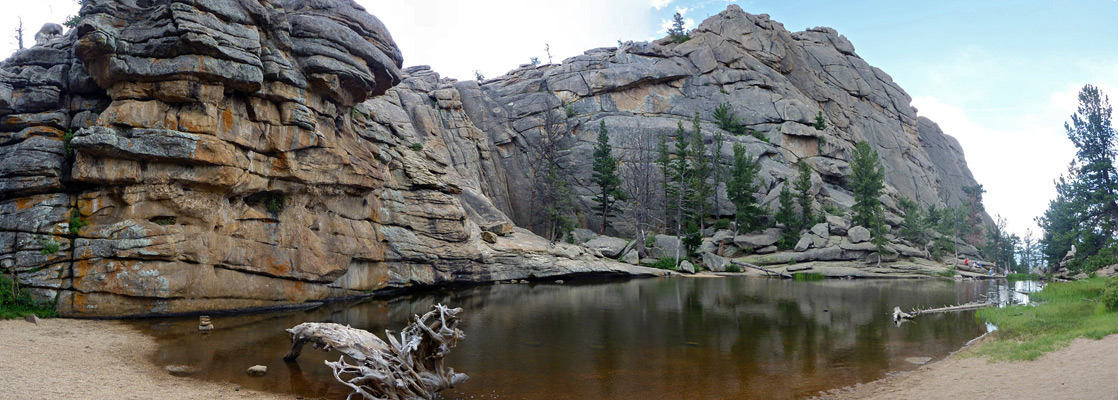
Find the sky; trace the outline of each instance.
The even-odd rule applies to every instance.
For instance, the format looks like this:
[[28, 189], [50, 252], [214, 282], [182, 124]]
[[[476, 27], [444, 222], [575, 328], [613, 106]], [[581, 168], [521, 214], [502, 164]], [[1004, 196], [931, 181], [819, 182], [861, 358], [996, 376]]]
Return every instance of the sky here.
[[[1028, 228], [1039, 233], [1033, 218], [1043, 213], [1055, 192], [1052, 181], [1065, 172], [1076, 151], [1063, 130], [1077, 106], [1077, 94], [1084, 84], [1098, 85], [1106, 95], [1118, 95], [1118, 0], [859, 1], [855, 2], [767, 0], [577, 0], [555, 1], [496, 0], [356, 0], [388, 27], [404, 56], [405, 66], [428, 65], [447, 78], [473, 79], [475, 70], [487, 77], [497, 77], [537, 56], [543, 63], [558, 62], [596, 47], [615, 46], [619, 40], [652, 40], [663, 36], [673, 14], [680, 11], [690, 28], [734, 3], [753, 14], [768, 14], [792, 32], [818, 26], [830, 26], [851, 40], [862, 59], [886, 72], [911, 96], [919, 115], [935, 120], [945, 132], [959, 140], [974, 178], [987, 190], [984, 201], [989, 214], [1006, 217], [1010, 231], [1023, 236]], [[21, 17], [26, 31], [25, 44], [32, 45], [34, 32], [45, 22], [61, 22], [78, 11], [75, 0], [0, 0], [6, 7], [0, 21], [0, 54], [10, 54], [16, 46], [11, 34]]]

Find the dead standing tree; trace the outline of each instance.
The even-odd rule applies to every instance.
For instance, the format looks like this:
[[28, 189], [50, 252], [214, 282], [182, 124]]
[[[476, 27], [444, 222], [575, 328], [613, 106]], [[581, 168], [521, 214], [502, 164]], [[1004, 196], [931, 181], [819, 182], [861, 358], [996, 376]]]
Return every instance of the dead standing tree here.
[[[422, 316], [415, 316], [413, 321], [400, 333], [398, 341], [392, 331], [386, 331], [387, 343], [368, 331], [332, 323], [303, 323], [285, 331], [291, 334], [292, 350], [284, 357], [284, 361], [294, 361], [300, 354], [303, 346], [308, 343], [325, 351], [336, 350], [343, 354], [337, 362], [325, 362], [332, 370], [336, 379], [355, 390], [346, 399], [359, 395], [366, 399], [383, 399], [398, 400], [429, 399], [440, 390], [453, 387], [469, 377], [443, 365], [443, 359], [464, 335], [459, 328], [461, 308], [451, 308], [438, 304]], [[346, 355], [355, 363], [347, 362]], [[346, 380], [342, 375], [352, 376]]]
[[[557, 241], [574, 228], [573, 212], [574, 208], [574, 196], [568, 180], [569, 173], [564, 172], [559, 160], [566, 152], [562, 147], [561, 141], [568, 136], [569, 129], [564, 112], [560, 107], [563, 103], [548, 91], [548, 96], [540, 96], [541, 101], [545, 102], [540, 117], [543, 125], [538, 129], [539, 137], [528, 141], [533, 148], [532, 158], [530, 162], [533, 188], [530, 203], [531, 212], [529, 229], [535, 231], [535, 221], [538, 215], [544, 218], [543, 224], [546, 228], [543, 235], [552, 241]], [[543, 213], [538, 212], [541, 208]]]
[[657, 162], [658, 155], [656, 145], [658, 136], [655, 132], [644, 130], [639, 126], [621, 132], [621, 164], [620, 168], [623, 188], [630, 198], [629, 207], [638, 234], [636, 245], [639, 253], [644, 256], [645, 239], [652, 231], [654, 226], [662, 224], [663, 220], [657, 217], [663, 214], [663, 176]]

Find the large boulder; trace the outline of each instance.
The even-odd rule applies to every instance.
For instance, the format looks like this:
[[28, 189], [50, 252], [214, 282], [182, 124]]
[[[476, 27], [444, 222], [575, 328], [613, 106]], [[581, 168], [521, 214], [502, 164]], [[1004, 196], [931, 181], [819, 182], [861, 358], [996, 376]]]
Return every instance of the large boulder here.
[[856, 226], [849, 229], [847, 233], [847, 236], [852, 243], [860, 243], [868, 241], [871, 239], [871, 235], [870, 231], [866, 228], [861, 226]]
[[624, 239], [601, 235], [589, 240], [583, 245], [586, 247], [595, 250], [600, 251], [604, 257], [615, 258], [621, 255], [624, 250], [626, 250], [630, 242]]
[[655, 258], [674, 258], [678, 256], [686, 256], [685, 250], [681, 248], [682, 244], [679, 238], [675, 236], [663, 235], [656, 235], [654, 239], [653, 247], [649, 248], [650, 255]]
[[718, 272], [724, 272], [726, 269], [726, 265], [729, 265], [729, 260], [723, 257], [716, 255], [712, 253], [703, 253], [703, 264], [708, 270]]
[[740, 248], [749, 250], [761, 248], [773, 245], [779, 241], [782, 231], [780, 228], [769, 228], [760, 233], [753, 234], [739, 235], [734, 238], [734, 243]]

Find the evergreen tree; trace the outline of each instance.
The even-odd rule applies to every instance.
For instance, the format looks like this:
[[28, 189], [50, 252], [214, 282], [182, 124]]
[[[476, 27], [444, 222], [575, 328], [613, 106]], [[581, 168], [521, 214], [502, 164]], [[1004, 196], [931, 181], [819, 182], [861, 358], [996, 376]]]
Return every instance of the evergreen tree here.
[[818, 111], [813, 127], [817, 130], [821, 131], [826, 129], [826, 123], [822, 111]]
[[685, 22], [680, 12], [676, 12], [673, 17], [673, 21], [672, 26], [668, 30], [669, 37], [676, 43], [682, 43], [690, 39], [689, 33], [685, 28]]
[[900, 233], [904, 239], [916, 244], [923, 244], [926, 229], [924, 225], [925, 218], [922, 215], [920, 206], [912, 200], [902, 196], [897, 203], [903, 215], [903, 220]]
[[705, 229], [705, 218], [710, 210], [710, 198], [714, 196], [714, 188], [710, 181], [712, 173], [712, 166], [706, 158], [704, 139], [701, 132], [699, 113], [695, 112], [692, 122], [693, 128], [688, 137], [690, 144], [688, 145], [689, 151], [679, 154], [684, 154], [690, 171], [689, 176], [690, 195], [687, 202], [689, 220], [694, 221], [700, 230]]
[[784, 227], [781, 238], [778, 242], [778, 247], [782, 249], [788, 249], [794, 247], [800, 238], [800, 229], [796, 226], [799, 221], [795, 214], [793, 196], [786, 183], [782, 188], [779, 197], [779, 207], [775, 215], [776, 223], [784, 225]]
[[759, 189], [757, 181], [757, 176], [760, 166], [753, 157], [746, 150], [745, 146], [736, 142], [733, 146], [733, 162], [729, 180], [727, 184], [727, 193], [730, 200], [734, 205], [737, 212], [735, 216], [737, 231], [743, 233], [753, 232], [763, 227], [764, 209], [758, 203], [755, 194]]
[[866, 142], [862, 141], [856, 144], [853, 156], [851, 185], [855, 201], [853, 208], [853, 224], [865, 227], [871, 231], [874, 242], [881, 249], [884, 244], [884, 228], [883, 213], [879, 198], [883, 189], [883, 181], [884, 173], [878, 159], [878, 154]]
[[799, 174], [793, 185], [795, 192], [796, 200], [801, 210], [801, 217], [798, 223], [797, 230], [807, 228], [815, 224], [816, 219], [813, 213], [812, 205], [813, 203], [813, 198], [810, 192], [812, 186], [811, 177], [812, 169], [801, 159], [797, 164]]
[[723, 133], [720, 131], [714, 134], [711, 150], [711, 173], [712, 183], [713, 213], [717, 219], [720, 217], [721, 204], [718, 194], [718, 188], [723, 184], [727, 182], [723, 172], [723, 158], [722, 154], [725, 142], [725, 138]]
[[598, 186], [599, 190], [594, 199], [596, 203], [595, 209], [599, 211], [602, 219], [600, 233], [605, 235], [605, 229], [610, 224], [606, 221], [616, 210], [616, 204], [620, 201], [625, 201], [628, 197], [626, 193], [621, 190], [621, 179], [617, 176], [618, 162], [612, 153], [612, 147], [609, 143], [609, 136], [603, 120], [600, 124], [597, 145], [593, 154], [594, 160], [592, 176], [592, 181]]
[[[1112, 261], [1116, 250], [1108, 250], [1115, 246], [1114, 239], [1118, 223], [1118, 174], [1113, 163], [1116, 153], [1116, 136], [1111, 124], [1112, 110], [1108, 98], [1092, 85], [1087, 85], [1079, 92], [1077, 113], [1071, 116], [1071, 123], [1064, 126], [1069, 138], [1077, 148], [1076, 158], [1071, 164], [1067, 175], [1062, 177], [1056, 182], [1057, 198], [1051, 201], [1048, 210], [1037, 221], [1044, 231], [1039, 244], [1050, 266], [1055, 268], [1072, 246], [1076, 247], [1076, 256], [1069, 267], [1075, 271], [1087, 266], [1089, 270]], [[1108, 249], [1105, 254], [1099, 254], [1102, 249]]]

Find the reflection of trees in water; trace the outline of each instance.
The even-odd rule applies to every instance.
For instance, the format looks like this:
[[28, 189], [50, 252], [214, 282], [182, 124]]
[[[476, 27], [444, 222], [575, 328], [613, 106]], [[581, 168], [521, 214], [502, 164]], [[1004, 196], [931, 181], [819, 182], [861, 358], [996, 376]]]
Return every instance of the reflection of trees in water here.
[[[313, 396], [346, 391], [337, 387], [320, 357], [304, 359], [294, 370], [278, 362], [273, 365], [255, 359], [279, 360], [289, 344], [283, 329], [308, 321], [345, 323], [382, 335], [385, 329], [400, 329], [411, 317], [441, 303], [464, 308], [463, 329], [468, 337], [449, 355], [447, 364], [472, 376], [462, 396], [496, 392], [516, 398], [599, 397], [618, 398], [689, 393], [699, 397], [770, 393], [782, 398], [794, 393], [809, 395], [819, 390], [872, 379], [891, 369], [903, 368], [901, 358], [912, 356], [941, 356], [980, 333], [972, 313], [934, 314], [896, 329], [890, 322], [891, 307], [911, 308], [964, 302], [988, 291], [981, 283], [928, 281], [842, 281], [798, 282], [751, 278], [695, 279], [678, 278], [568, 285], [493, 285], [426, 291], [385, 300], [371, 300], [356, 304], [333, 304], [311, 310], [254, 316], [214, 317], [217, 331], [200, 341], [195, 319], [176, 320], [160, 334], [165, 344], [157, 363], [203, 365], [203, 379], [237, 380], [248, 388], [278, 390]], [[244, 368], [255, 363], [269, 365], [269, 376], [260, 380], [242, 379]]]

